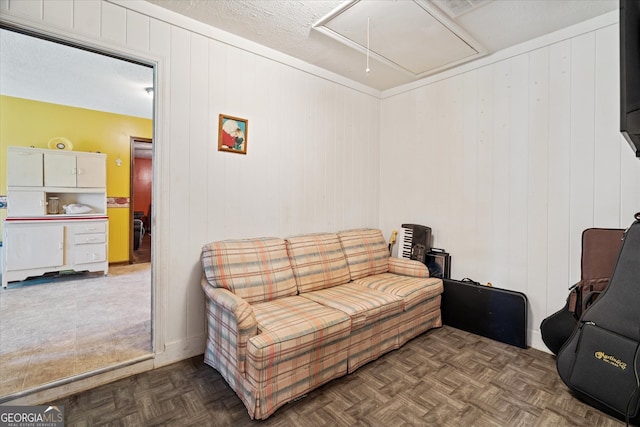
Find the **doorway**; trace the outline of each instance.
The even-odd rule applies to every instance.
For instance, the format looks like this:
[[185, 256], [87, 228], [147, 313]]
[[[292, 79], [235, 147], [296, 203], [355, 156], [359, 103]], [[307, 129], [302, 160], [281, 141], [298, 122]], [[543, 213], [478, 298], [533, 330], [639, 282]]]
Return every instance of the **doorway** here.
[[[106, 155], [109, 271], [107, 276], [75, 274], [64, 277], [39, 277], [32, 283], [15, 282], [0, 291], [0, 357], [3, 367], [0, 379], [0, 402], [47, 389], [153, 357], [152, 293], [151, 264], [128, 265], [130, 217], [132, 210], [127, 202], [130, 193], [129, 132], [152, 137], [154, 100], [145, 89], [152, 87], [156, 70], [153, 66], [40, 37], [0, 28], [0, 37], [3, 65], [0, 69], [0, 100], [3, 106], [16, 106], [20, 108], [3, 108], [1, 126], [7, 137], [0, 140], [0, 171], [5, 174], [8, 146], [13, 145], [46, 149], [48, 140], [56, 136], [63, 136], [73, 142], [72, 151], [100, 152]], [[0, 196], [7, 194], [6, 176], [0, 176]], [[0, 209], [0, 219], [7, 217], [7, 209]], [[127, 111], [114, 111], [115, 105]]]
[[132, 224], [130, 236], [130, 251], [129, 264], [151, 263], [152, 199], [153, 153], [152, 138], [130, 137], [131, 156], [130, 205], [130, 223]]

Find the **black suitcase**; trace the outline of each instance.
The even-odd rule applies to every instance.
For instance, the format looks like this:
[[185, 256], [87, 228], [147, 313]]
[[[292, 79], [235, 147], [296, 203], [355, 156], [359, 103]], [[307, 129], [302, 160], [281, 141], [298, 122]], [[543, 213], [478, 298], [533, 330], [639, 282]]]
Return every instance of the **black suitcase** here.
[[448, 279], [443, 279], [444, 289], [441, 302], [442, 319], [444, 324], [459, 329], [522, 348], [527, 348], [527, 320], [528, 302], [524, 293], [481, 285], [468, 279], [460, 281]]
[[581, 316], [578, 326], [558, 353], [556, 360], [557, 367], [560, 377], [576, 396], [590, 404], [606, 412], [635, 424], [640, 421], [640, 212], [635, 221], [625, 233], [621, 248], [608, 286], [599, 297]]

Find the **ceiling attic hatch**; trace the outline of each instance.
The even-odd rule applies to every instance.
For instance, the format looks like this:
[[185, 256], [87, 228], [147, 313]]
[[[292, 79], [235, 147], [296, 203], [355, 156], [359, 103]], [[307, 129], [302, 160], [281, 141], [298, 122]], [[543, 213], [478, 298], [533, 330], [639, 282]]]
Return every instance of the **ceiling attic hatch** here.
[[[457, 25], [433, 3], [425, 0], [397, 1], [351, 0], [340, 6], [314, 24], [313, 28], [376, 60], [384, 63], [418, 78], [433, 74], [480, 57], [487, 54], [487, 50]], [[456, 0], [441, 2], [443, 7], [450, 7], [449, 3]], [[487, 1], [476, 1], [475, 8]], [[468, 4], [467, 0], [457, 0]]]

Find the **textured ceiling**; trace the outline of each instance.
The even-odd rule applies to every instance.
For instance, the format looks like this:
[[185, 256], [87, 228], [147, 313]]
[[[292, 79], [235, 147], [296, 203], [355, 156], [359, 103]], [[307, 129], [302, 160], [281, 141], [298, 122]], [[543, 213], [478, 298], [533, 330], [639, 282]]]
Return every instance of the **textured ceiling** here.
[[139, 117], [151, 118], [153, 110], [153, 99], [144, 89], [153, 86], [153, 68], [145, 66], [6, 30], [0, 28], [0, 56], [2, 63], [0, 70], [0, 94], [4, 95]]
[[[152, 99], [143, 89], [153, 85], [153, 72], [151, 68], [0, 29], [0, 94], [147, 118], [152, 118]], [[331, 71], [381, 91], [420, 78], [371, 58], [370, 73], [365, 73], [366, 59], [364, 54], [312, 28], [320, 20], [345, 2], [332, 0], [149, 0], [154, 3]], [[491, 53], [556, 30], [618, 9], [618, 0], [582, 0], [574, 1], [552, 0], [433, 0], [433, 4], [460, 6], [468, 2], [480, 3], [479, 7], [454, 17], [452, 21]], [[376, 28], [371, 41], [381, 34], [385, 35], [386, 48], [395, 44], [406, 49], [408, 44], [415, 43], [408, 34], [394, 39], [382, 28]], [[416, 54], [426, 52], [431, 55], [441, 47], [438, 42], [432, 45], [415, 47]], [[412, 0], [376, 0], [389, 3], [406, 2]], [[344, 28], [350, 31], [348, 23]]]
[[[365, 73], [367, 59], [363, 53], [313, 29], [314, 24], [335, 9], [349, 2], [330, 0], [146, 0], [152, 3], [287, 54], [382, 91], [421, 78], [372, 59], [369, 73]], [[462, 29], [490, 53], [495, 52], [617, 9], [619, 0], [495, 0], [481, 3], [478, 7], [451, 19], [453, 23]], [[390, 44], [394, 43], [416, 52], [436, 56], [438, 50], [447, 49], [447, 44], [436, 42], [425, 47], [423, 40], [404, 35], [390, 39], [390, 32], [382, 28], [375, 28], [371, 35], [373, 49], [377, 48], [373, 43], [376, 37]], [[477, 2], [477, 0], [415, 0], [444, 10]], [[367, 2], [405, 3], [413, 0], [361, 0]], [[365, 24], [360, 22], [353, 24], [365, 30]]]
[[[485, 53], [481, 46], [452, 22], [441, 10], [422, 0], [393, 2], [387, 1], [359, 1], [351, 3], [345, 3], [346, 7], [337, 9], [314, 25], [314, 30], [319, 31], [345, 44], [362, 53], [368, 65], [369, 57], [402, 71], [416, 78], [422, 77], [481, 56]], [[437, 50], [431, 47], [437, 45]]]

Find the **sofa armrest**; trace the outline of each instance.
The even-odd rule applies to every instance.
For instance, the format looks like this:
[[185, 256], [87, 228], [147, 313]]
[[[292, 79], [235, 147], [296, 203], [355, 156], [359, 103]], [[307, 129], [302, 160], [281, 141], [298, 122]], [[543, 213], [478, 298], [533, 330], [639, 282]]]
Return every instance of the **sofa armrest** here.
[[423, 278], [429, 278], [429, 271], [427, 267], [422, 263], [418, 261], [402, 258], [389, 257], [389, 272], [400, 275]]
[[211, 286], [206, 279], [202, 279], [201, 285], [204, 291], [207, 302], [207, 320], [208, 328], [207, 357], [212, 358], [211, 362], [216, 364], [218, 368], [234, 370], [242, 375], [245, 371], [246, 351], [248, 340], [259, 333], [257, 323], [251, 304], [226, 289]]

